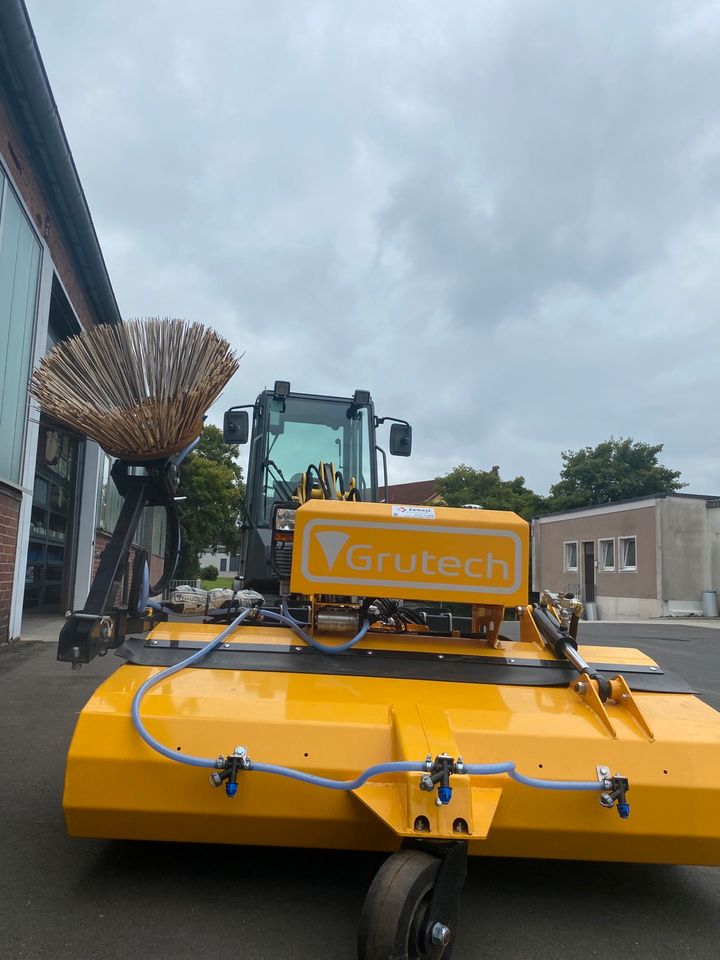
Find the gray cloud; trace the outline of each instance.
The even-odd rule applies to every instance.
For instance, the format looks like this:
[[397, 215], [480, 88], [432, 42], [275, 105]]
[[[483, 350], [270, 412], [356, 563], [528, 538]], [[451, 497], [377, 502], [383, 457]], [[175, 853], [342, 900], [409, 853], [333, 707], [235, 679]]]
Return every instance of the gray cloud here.
[[612, 434], [665, 443], [664, 462], [682, 471], [693, 492], [720, 492], [720, 462], [714, 452], [719, 339], [720, 133], [716, 104], [720, 80], [720, 11], [714, 2], [652, 2], [570, 6], [561, 2], [340, 4], [329, 2], [135, 2], [27, 0], [31, 16], [124, 314], [170, 314], [201, 319], [221, 329], [247, 354], [226, 398], [243, 402], [276, 378], [290, 378], [299, 389], [334, 392], [371, 387], [381, 412], [408, 417], [415, 425], [415, 457], [393, 465], [396, 480], [419, 479], [445, 472], [461, 460], [484, 468], [499, 463], [504, 476], [521, 473], [541, 492], [558, 477], [561, 450], [597, 443]]

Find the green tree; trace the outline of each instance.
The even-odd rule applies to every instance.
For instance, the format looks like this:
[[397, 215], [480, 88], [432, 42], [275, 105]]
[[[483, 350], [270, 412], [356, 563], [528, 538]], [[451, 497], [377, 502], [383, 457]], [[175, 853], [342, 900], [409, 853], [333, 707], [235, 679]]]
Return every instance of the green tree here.
[[245, 491], [241, 470], [235, 459], [239, 454], [239, 446], [226, 444], [222, 438], [222, 432], [217, 426], [207, 425], [204, 430], [198, 447], [189, 455], [180, 467], [178, 495], [187, 498], [177, 502], [182, 536], [181, 554], [176, 576], [184, 578], [196, 578], [199, 574], [199, 555], [209, 549], [213, 550], [222, 545], [231, 553], [238, 552], [240, 536], [240, 523]]
[[674, 492], [688, 485], [679, 481], [680, 472], [671, 470], [658, 463], [658, 456], [663, 448], [662, 444], [653, 445], [622, 437], [617, 439], [612, 437], [593, 448], [587, 447], [580, 450], [562, 452], [563, 467], [560, 474], [560, 480], [550, 488], [548, 509], [554, 511], [595, 504], [604, 504], [653, 494]]
[[544, 504], [543, 498], [527, 488], [523, 477], [519, 476], [511, 480], [501, 480], [499, 466], [494, 466], [488, 471], [474, 469], [465, 464], [460, 464], [444, 477], [436, 478], [437, 488], [447, 506], [462, 506], [466, 504], [477, 504], [485, 509], [508, 510], [515, 512], [527, 519], [543, 510]]

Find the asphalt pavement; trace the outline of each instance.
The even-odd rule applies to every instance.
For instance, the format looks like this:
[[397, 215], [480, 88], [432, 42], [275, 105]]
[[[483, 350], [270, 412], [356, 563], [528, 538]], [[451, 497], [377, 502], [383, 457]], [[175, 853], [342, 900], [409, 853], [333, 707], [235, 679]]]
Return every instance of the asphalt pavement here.
[[[61, 804], [65, 755], [77, 714], [101, 679], [120, 663], [112, 655], [75, 672], [56, 662], [54, 645], [31, 641], [0, 648], [0, 959], [11, 960], [191, 960], [206, 956], [266, 960], [350, 960], [354, 958], [358, 915], [368, 886], [383, 857], [379, 855], [175, 844], [74, 840], [65, 835]], [[595, 957], [640, 960], [682, 957], [704, 960], [717, 957], [720, 938], [720, 868], [472, 859], [462, 901], [462, 918], [454, 960]], [[637, 646], [690, 681], [701, 697], [720, 711], [720, 631], [670, 622], [658, 624], [587, 624], [582, 627], [584, 643]]]

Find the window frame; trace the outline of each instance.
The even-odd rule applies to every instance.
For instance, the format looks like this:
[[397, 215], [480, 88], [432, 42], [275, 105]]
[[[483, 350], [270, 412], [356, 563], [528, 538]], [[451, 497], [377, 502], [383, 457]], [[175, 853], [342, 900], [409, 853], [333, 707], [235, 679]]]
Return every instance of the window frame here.
[[[615, 537], [603, 537], [598, 539], [597, 543], [598, 557], [598, 572], [615, 572], [617, 565], [617, 561]], [[605, 565], [604, 560], [602, 547], [601, 545], [607, 543], [613, 543], [613, 561], [612, 565]]]
[[[621, 572], [636, 572], [638, 568], [637, 543], [637, 535], [626, 535], [624, 536], [618, 536], [618, 570]], [[635, 562], [632, 566], [624, 564], [623, 559], [624, 552], [622, 548], [622, 544], [632, 540], [635, 544]]]
[[[563, 541], [563, 572], [568, 573], [576, 573], [578, 570], [578, 540], [571, 540], [569, 541]], [[575, 566], [570, 566], [568, 562], [568, 554], [567, 547], [574, 544], [575, 550]]]
[[[45, 246], [33, 223], [33, 219], [22, 195], [9, 171], [0, 157], [0, 253], [3, 248], [9, 213], [9, 200], [17, 205], [20, 223], [24, 222], [30, 237], [37, 247], [37, 261], [35, 269], [34, 293], [27, 301], [25, 321], [22, 328], [24, 357], [21, 357], [21, 375], [18, 381], [18, 403], [15, 409], [15, 428], [10, 438], [11, 446], [9, 469], [0, 475], [0, 480], [11, 488], [22, 491], [29, 457], [34, 471], [35, 456], [34, 451], [28, 451], [28, 431], [33, 401], [28, 386], [35, 359]], [[12, 332], [11, 326], [13, 315], [11, 310], [8, 319], [8, 334]], [[0, 393], [0, 406], [4, 398]], [[15, 274], [13, 284], [18, 280]]]

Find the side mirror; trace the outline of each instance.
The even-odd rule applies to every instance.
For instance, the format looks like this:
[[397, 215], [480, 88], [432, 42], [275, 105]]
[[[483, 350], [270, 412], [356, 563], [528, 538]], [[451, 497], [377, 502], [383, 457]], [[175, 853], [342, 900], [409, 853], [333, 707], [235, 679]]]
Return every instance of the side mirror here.
[[412, 428], [409, 424], [403, 423], [393, 423], [390, 430], [389, 445], [390, 454], [394, 456], [410, 456], [412, 449]]
[[249, 418], [247, 410], [230, 409], [224, 413], [223, 430], [223, 438], [226, 443], [243, 444], [248, 441], [249, 431]]

